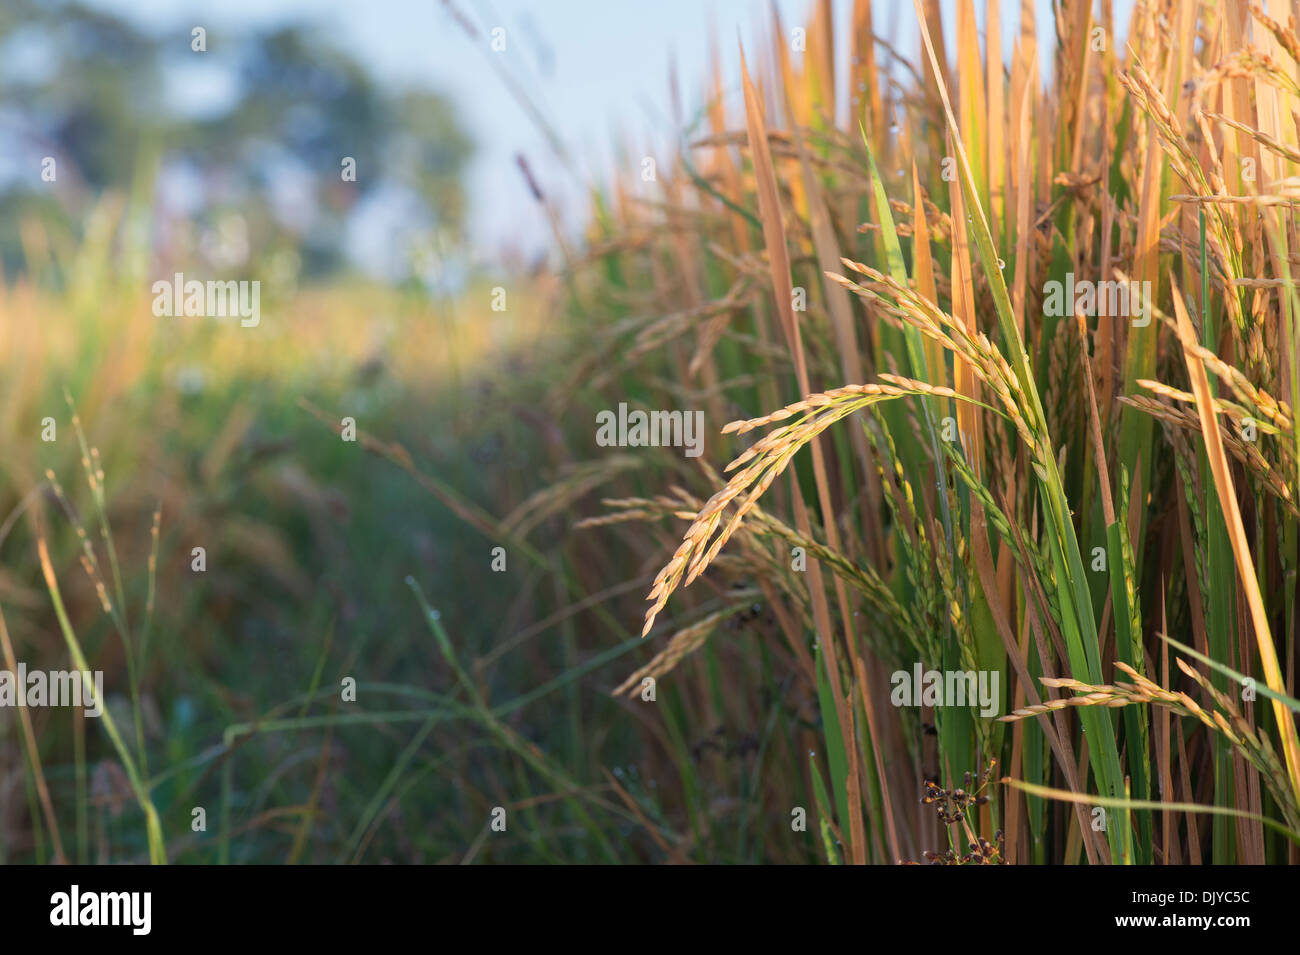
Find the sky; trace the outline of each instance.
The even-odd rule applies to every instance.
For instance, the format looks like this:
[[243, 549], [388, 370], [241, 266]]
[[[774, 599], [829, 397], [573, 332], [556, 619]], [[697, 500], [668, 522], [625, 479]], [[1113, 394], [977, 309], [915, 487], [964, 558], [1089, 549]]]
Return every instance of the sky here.
[[[749, 50], [759, 49], [770, 23], [770, 0], [455, 0], [455, 6], [483, 33], [476, 43], [437, 0], [218, 0], [209, 3], [174, 0], [87, 0], [91, 5], [125, 17], [152, 32], [174, 32], [186, 39], [194, 25], [207, 28], [212, 43], [219, 32], [300, 20], [318, 25], [335, 44], [356, 56], [379, 80], [437, 90], [450, 98], [477, 148], [468, 175], [471, 259], [489, 261], [509, 247], [529, 256], [548, 246], [549, 224], [531, 197], [515, 155], [525, 155], [543, 191], [569, 216], [568, 228], [576, 228], [587, 207], [584, 197], [591, 182], [608, 182], [613, 175], [640, 178], [642, 156], [653, 155], [664, 161], [681, 135], [672, 118], [669, 70], [675, 62], [687, 120], [700, 108], [712, 36], [717, 38], [727, 79], [738, 78], [738, 40]], [[875, 30], [911, 56], [918, 46], [915, 14], [909, 0], [883, 0], [874, 4]], [[563, 162], [510, 88], [511, 81], [527, 94], [559, 139], [571, 160]], [[195, 71], [178, 94], [195, 99], [221, 96], [221, 79]], [[804, 23], [811, 0], [775, 0], [787, 30]], [[1050, 0], [1036, 0], [1041, 43], [1053, 44]], [[1004, 48], [1017, 29], [1014, 0], [1003, 0]], [[851, 1], [836, 0], [837, 36], [846, 43]], [[487, 49], [490, 30], [504, 28], [505, 50], [496, 54]], [[730, 115], [739, 115], [739, 80], [729, 90]], [[1130, 1], [1116, 4], [1117, 23], [1126, 22]], [[633, 146], [636, 154], [619, 159], [619, 142]], [[951, 24], [952, 0], [943, 0], [944, 21]], [[846, 49], [836, 54], [843, 69]], [[982, 21], [984, 3], [974, 4]]]

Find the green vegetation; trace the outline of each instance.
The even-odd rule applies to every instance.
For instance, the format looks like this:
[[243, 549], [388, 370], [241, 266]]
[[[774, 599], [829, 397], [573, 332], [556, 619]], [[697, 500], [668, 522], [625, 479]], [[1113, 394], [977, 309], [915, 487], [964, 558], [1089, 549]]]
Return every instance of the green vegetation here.
[[[111, 723], [52, 708], [0, 721], [0, 774], [23, 784], [0, 799], [0, 861], [302, 862], [1287, 863], [1300, 846], [1300, 752], [1295, 721], [1300, 440], [1293, 243], [1300, 43], [1292, 29], [1233, 6], [1178, 4], [1169, 23], [1138, 6], [1124, 48], [1084, 2], [1059, 6], [1056, 50], [1040, 50], [1028, 6], [1009, 63], [978, 44], [972, 0], [957, 0], [950, 61], [933, 0], [917, 0], [923, 53], [907, 65], [875, 37], [870, 4], [853, 4], [849, 62], [838, 64], [830, 4], [815, 3], [802, 52], [774, 19], [771, 49], [703, 92], [704, 108], [647, 200], [638, 171], [594, 194], [586, 244], [558, 275], [483, 281], [452, 300], [340, 278], [270, 295], [260, 326], [152, 316], [129, 226], [150, 192], [108, 193], [75, 241], [37, 214], [24, 220], [23, 269], [0, 292], [0, 441], [0, 596], [7, 656], [50, 667], [81, 657], [105, 673]], [[705, 412], [704, 455], [669, 447], [599, 448], [595, 414], [618, 407]], [[969, 706], [891, 706], [892, 673], [997, 672], [1000, 720]], [[494, 286], [508, 286], [509, 310], [491, 310]], [[57, 441], [39, 440], [44, 417], [56, 418]], [[990, 36], [1006, 11], [986, 4]]]

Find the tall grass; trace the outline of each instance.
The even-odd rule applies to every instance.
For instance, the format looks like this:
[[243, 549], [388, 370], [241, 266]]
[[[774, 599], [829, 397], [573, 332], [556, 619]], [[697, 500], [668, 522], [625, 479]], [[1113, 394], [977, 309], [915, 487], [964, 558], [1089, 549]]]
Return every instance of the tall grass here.
[[[456, 485], [461, 516], [517, 498], [537, 438], [512, 417], [542, 387], [532, 370], [549, 282], [512, 283], [509, 315], [489, 311], [489, 288], [471, 288], [456, 307], [404, 290], [341, 282], [291, 293], [268, 285], [266, 320], [252, 334], [213, 322], [159, 320], [150, 313], [149, 282], [123, 265], [142, 255], [126, 226], [136, 209], [110, 194], [99, 204], [83, 242], [38, 221], [25, 222], [29, 269], [0, 289], [0, 350], [6, 355], [0, 433], [8, 451], [0, 467], [0, 644], [6, 669], [85, 666], [104, 673], [103, 719], [60, 708], [6, 709], [0, 715], [0, 858], [7, 862], [462, 860], [537, 851], [527, 840], [468, 853], [499, 794], [486, 790], [512, 767], [499, 765], [497, 753], [513, 753], [498, 736], [474, 738], [464, 731], [469, 708], [446, 705], [426, 665], [427, 624], [403, 577], [437, 578], [442, 608], [454, 612], [462, 654], [487, 655], [502, 603], [485, 604], [473, 596], [484, 561], [460, 560], [466, 530], [422, 486], [357, 444], [344, 444], [298, 405], [328, 405], [332, 424], [351, 414], [428, 473], [427, 486]], [[536, 675], [547, 662], [510, 654], [495, 679], [545, 702], [549, 691], [514, 674]], [[360, 703], [340, 706], [339, 680], [356, 678]], [[514, 462], [485, 481], [477, 469], [503, 459]], [[57, 440], [39, 440], [46, 417], [57, 421]], [[497, 698], [493, 712], [510, 715], [523, 704]], [[206, 549], [206, 571], [191, 566], [196, 545]], [[524, 588], [544, 618], [553, 608]]]
[[[604, 308], [626, 317], [589, 324], [600, 345], [572, 381], [594, 405], [630, 397], [645, 408], [704, 407], [725, 436], [704, 457], [731, 477], [660, 456], [643, 480], [672, 490], [608, 500], [612, 514], [585, 522], [649, 560], [645, 540], [661, 541], [643, 632], [660, 656], [643, 670], [663, 682], [706, 678], [687, 661], [722, 637], [718, 620], [759, 592], [774, 624], [763, 637], [818, 708], [813, 755], [793, 746], [781, 758], [816, 802], [828, 861], [963, 861], [1150, 863], [1294, 861], [1300, 829], [1300, 757], [1295, 723], [1298, 445], [1294, 246], [1300, 46], [1293, 29], [1244, 4], [1138, 4], [1120, 42], [1109, 4], [1058, 4], [1055, 49], [1039, 48], [1033, 4], [1024, 3], [1009, 63], [996, 39], [1006, 10], [987, 2], [982, 43], [972, 0], [958, 0], [951, 61], [939, 31], [937, 3], [916, 0], [920, 61], [906, 64], [875, 34], [870, 3], [852, 5], [849, 63], [837, 62], [832, 5], [814, 3], [804, 53], [774, 15], [767, 52], [747, 50], [735, 88], [716, 78], [704, 116], [654, 203], [615, 193], [597, 212], [585, 314]], [[963, 706], [890, 707], [890, 673], [924, 669], [996, 671], [1005, 678], [998, 721]], [[1052, 283], [1150, 283], [1146, 311], [1077, 300], [1052, 308]], [[984, 773], [993, 761], [999, 777], [965, 824], [933, 812], [939, 794]], [[686, 522], [675, 548], [644, 522]], [[1005, 851], [967, 850], [1001, 830]]]

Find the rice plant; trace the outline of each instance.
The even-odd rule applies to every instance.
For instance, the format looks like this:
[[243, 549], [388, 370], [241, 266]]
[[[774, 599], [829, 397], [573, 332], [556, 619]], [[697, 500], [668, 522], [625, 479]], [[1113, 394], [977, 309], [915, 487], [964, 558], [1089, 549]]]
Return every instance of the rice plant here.
[[[616, 690], [634, 693], [644, 680], [707, 679], [690, 661], [724, 636], [721, 621], [757, 602], [773, 621], [760, 638], [815, 711], [780, 759], [816, 803], [819, 853], [829, 862], [1294, 863], [1300, 838], [1300, 751], [1295, 724], [1297, 515], [1295, 220], [1300, 37], [1247, 3], [1138, 3], [1119, 41], [1109, 4], [1057, 3], [1055, 47], [1040, 48], [1033, 4], [1023, 4], [1009, 61], [998, 44], [1006, 8], [989, 0], [978, 23], [972, 0], [957, 0], [953, 51], [946, 50], [936, 0], [915, 0], [920, 56], [909, 63], [878, 35], [871, 3], [853, 4], [848, 62], [839, 62], [832, 4], [814, 3], [804, 52], [774, 13], [768, 50], [744, 49], [738, 85], [716, 77], [655, 202], [614, 190], [597, 205], [575, 310], [595, 346], [555, 400], [703, 408], [718, 434], [698, 462], [645, 452], [654, 469], [582, 526], [656, 564], [642, 630], [653, 658]], [[964, 699], [899, 701], [917, 666], [922, 673], [1001, 675], [996, 719]], [[987, 781], [979, 799], [964, 798], [973, 776]], [[769, 820], [783, 797], [767, 793]]]

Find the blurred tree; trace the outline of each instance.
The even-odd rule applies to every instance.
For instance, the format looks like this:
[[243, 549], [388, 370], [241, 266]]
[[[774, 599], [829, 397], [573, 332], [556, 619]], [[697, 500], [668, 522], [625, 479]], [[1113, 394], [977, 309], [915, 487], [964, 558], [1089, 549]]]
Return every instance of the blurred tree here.
[[[269, 249], [296, 245], [305, 274], [319, 274], [343, 267], [349, 218], [366, 197], [399, 188], [421, 207], [402, 213], [407, 226], [414, 217], [430, 230], [459, 236], [466, 212], [461, 177], [472, 148], [447, 100], [426, 90], [392, 90], [378, 85], [357, 61], [329, 44], [319, 31], [296, 24], [235, 36], [208, 32], [206, 53], [191, 51], [189, 33], [148, 34], [125, 20], [78, 3], [50, 4], [32, 0], [6, 0], [0, 8], [0, 155], [11, 157], [0, 169], [0, 213], [49, 215], [51, 192], [64, 211], [64, 222], [77, 222], [105, 189], [129, 191], [141, 171], [171, 170], [186, 194], [182, 211], [197, 235], [188, 245], [168, 233], [169, 249], [217, 249], [216, 235], [240, 234], [245, 261]], [[7, 270], [24, 267], [17, 229], [0, 232], [0, 254]], [[40, 165], [44, 155], [57, 158], [58, 189], [41, 180]], [[355, 182], [342, 176], [344, 156], [355, 159]]]

